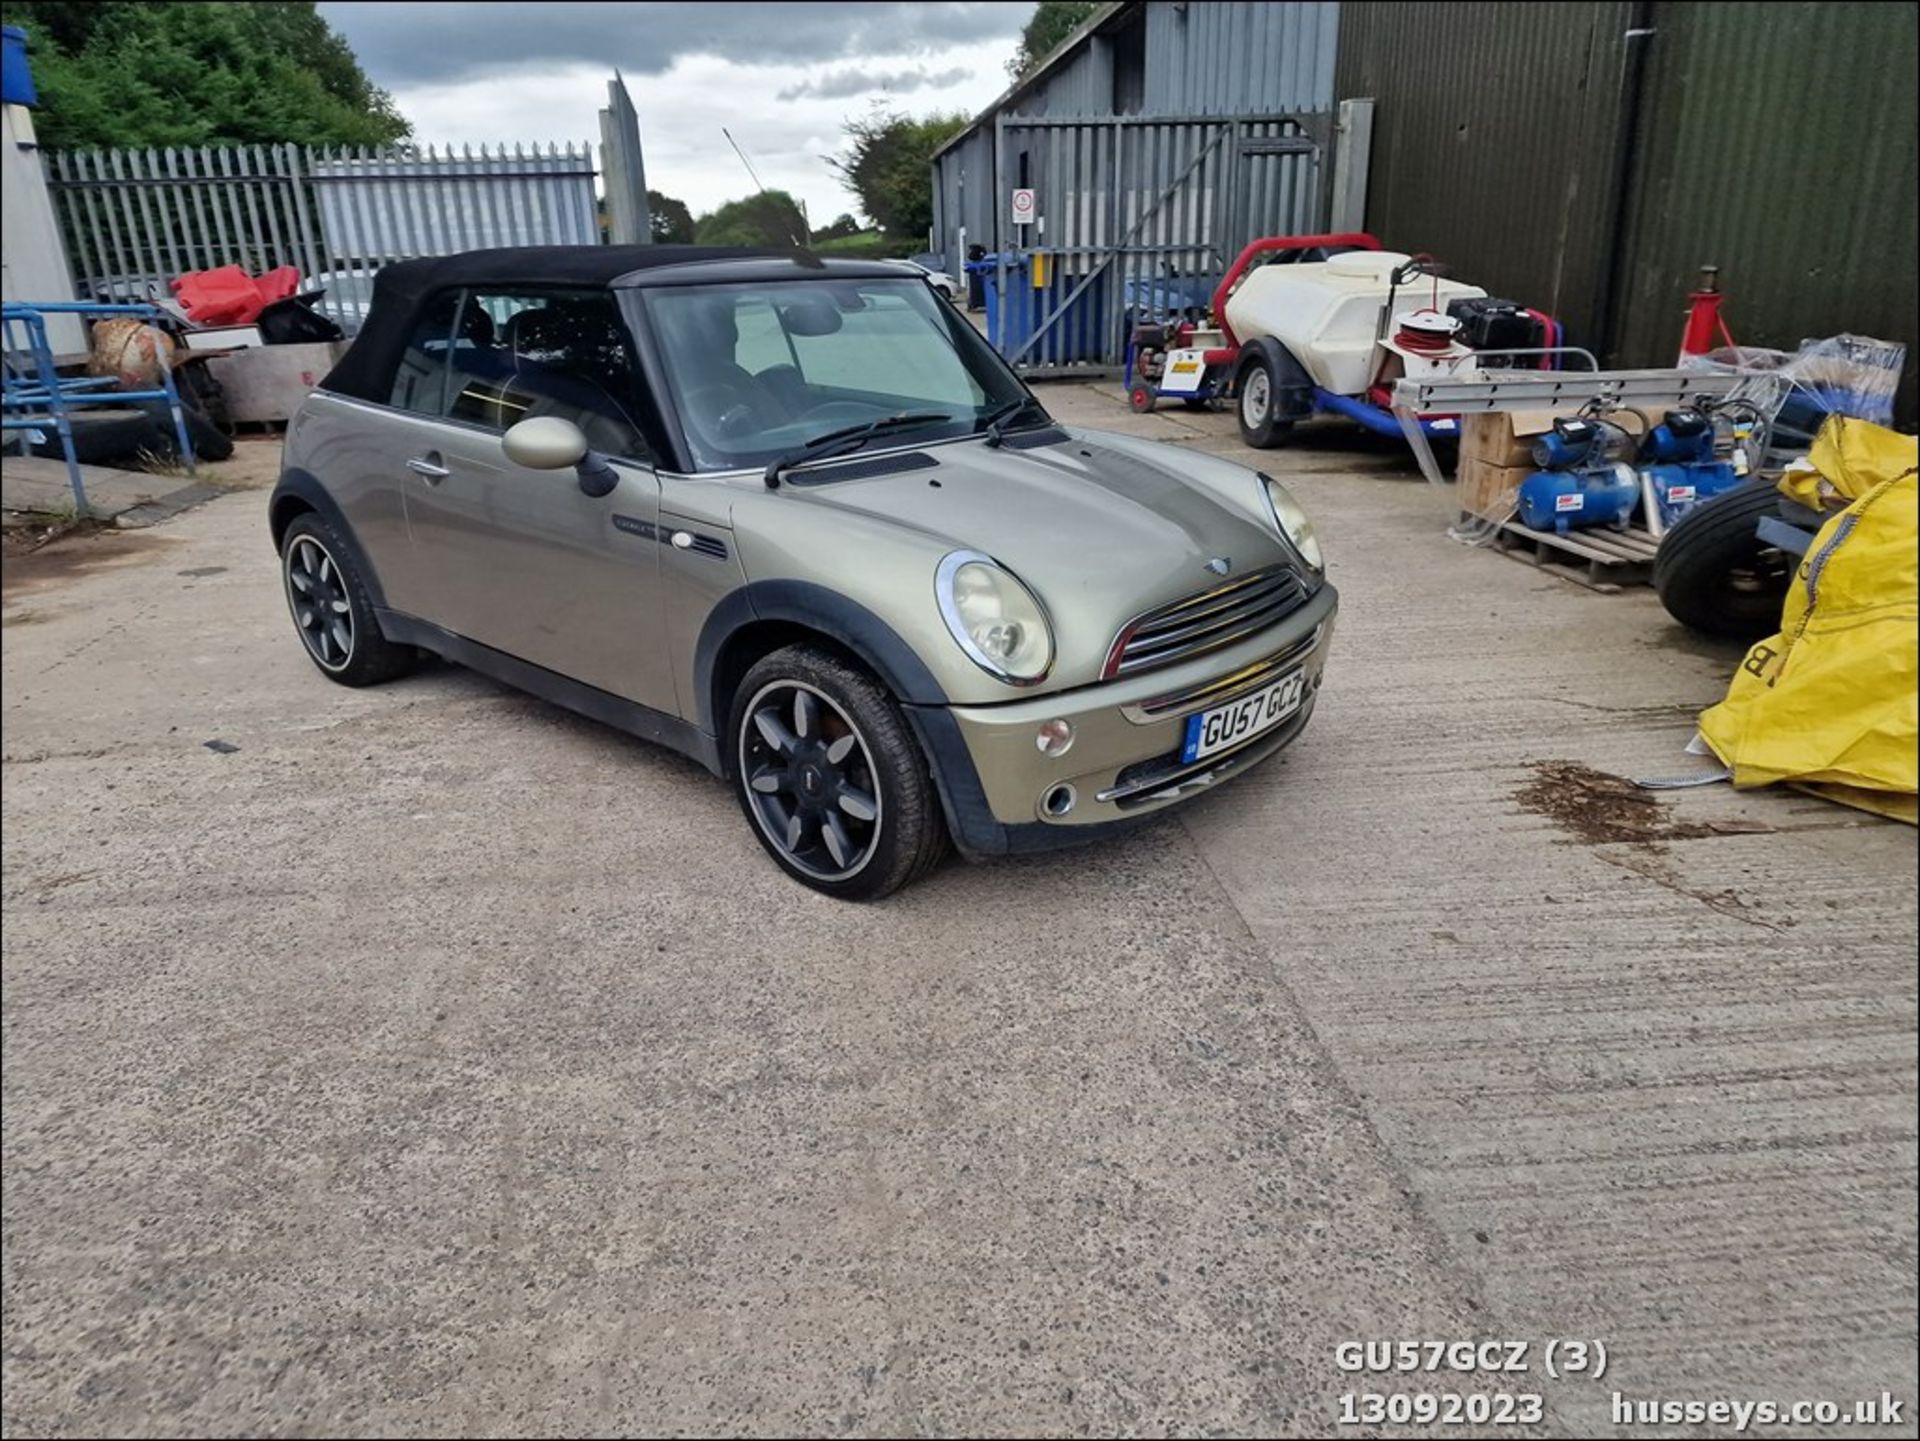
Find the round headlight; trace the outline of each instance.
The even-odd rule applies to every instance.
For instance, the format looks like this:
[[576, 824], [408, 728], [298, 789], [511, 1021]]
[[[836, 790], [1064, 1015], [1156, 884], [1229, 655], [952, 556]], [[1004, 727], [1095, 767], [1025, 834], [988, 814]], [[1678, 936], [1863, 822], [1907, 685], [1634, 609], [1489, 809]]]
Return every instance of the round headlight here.
[[1324, 557], [1311, 521], [1304, 510], [1285, 487], [1271, 477], [1260, 472], [1259, 477], [1265, 497], [1278, 529], [1311, 569], [1317, 573], [1324, 570]]
[[989, 557], [972, 551], [956, 551], [943, 559], [936, 575], [936, 592], [941, 614], [956, 643], [978, 665], [1005, 682], [1024, 685], [1037, 683], [1049, 673], [1053, 659], [1053, 640], [1047, 619], [1037, 599], [1019, 580]]

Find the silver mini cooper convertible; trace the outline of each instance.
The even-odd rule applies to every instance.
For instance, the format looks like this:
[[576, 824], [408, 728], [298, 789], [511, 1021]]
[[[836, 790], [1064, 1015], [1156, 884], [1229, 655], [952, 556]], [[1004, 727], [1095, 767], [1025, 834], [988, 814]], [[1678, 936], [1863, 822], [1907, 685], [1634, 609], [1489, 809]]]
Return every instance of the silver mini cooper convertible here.
[[951, 842], [970, 857], [1043, 849], [1102, 835], [1257, 764], [1298, 735], [1313, 707], [1337, 605], [1308, 518], [1276, 481], [1213, 456], [1057, 424], [955, 309], [897, 266], [766, 252], [658, 246], [498, 250], [396, 264], [380, 270], [358, 339], [293, 420], [269, 517], [300, 642], [323, 675], [352, 686], [396, 678], [427, 651], [691, 756], [732, 783], [756, 837], [799, 882], [840, 898], [879, 898], [928, 871]]

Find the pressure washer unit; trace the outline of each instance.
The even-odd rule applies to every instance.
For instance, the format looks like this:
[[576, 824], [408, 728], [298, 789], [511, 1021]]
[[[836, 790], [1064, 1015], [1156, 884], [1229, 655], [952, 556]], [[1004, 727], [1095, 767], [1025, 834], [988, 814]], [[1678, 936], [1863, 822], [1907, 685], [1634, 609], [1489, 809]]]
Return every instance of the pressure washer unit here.
[[1649, 477], [1664, 525], [1670, 525], [1697, 505], [1742, 483], [1733, 464], [1716, 456], [1716, 428], [1711, 418], [1696, 408], [1667, 411], [1661, 423], [1652, 429], [1640, 447], [1639, 461], [1643, 473]]
[[1639, 477], [1633, 467], [1615, 456], [1623, 448], [1631, 451], [1632, 436], [1621, 427], [1603, 420], [1580, 417], [1562, 417], [1532, 444], [1535, 468], [1521, 484], [1518, 497], [1520, 517], [1529, 528], [1565, 534], [1570, 530], [1604, 525], [1624, 531], [1642, 492]]

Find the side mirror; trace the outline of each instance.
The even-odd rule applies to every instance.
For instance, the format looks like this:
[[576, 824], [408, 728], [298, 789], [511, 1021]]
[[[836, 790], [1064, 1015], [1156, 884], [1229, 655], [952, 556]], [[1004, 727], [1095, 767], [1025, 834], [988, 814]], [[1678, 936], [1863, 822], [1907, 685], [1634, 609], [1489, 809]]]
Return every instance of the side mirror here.
[[587, 455], [589, 448], [585, 434], [572, 422], [559, 416], [542, 416], [521, 421], [507, 430], [502, 438], [502, 445], [508, 459], [524, 468], [545, 470], [561, 469], [578, 465]]
[[555, 470], [573, 467], [577, 469], [580, 488], [588, 496], [597, 498], [609, 494], [618, 483], [618, 474], [604, 457], [591, 450], [584, 434], [573, 422], [558, 416], [542, 416], [521, 421], [507, 430], [502, 438], [503, 451], [512, 463], [531, 469]]

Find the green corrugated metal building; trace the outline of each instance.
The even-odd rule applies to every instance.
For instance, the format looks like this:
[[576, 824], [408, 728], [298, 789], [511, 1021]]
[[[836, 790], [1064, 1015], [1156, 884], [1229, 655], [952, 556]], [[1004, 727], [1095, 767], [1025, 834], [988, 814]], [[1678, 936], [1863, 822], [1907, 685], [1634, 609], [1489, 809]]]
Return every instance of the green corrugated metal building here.
[[1920, 8], [1908, 3], [1618, 3], [1343, 3], [1335, 96], [1376, 100], [1366, 223], [1394, 249], [1431, 251], [1478, 284], [1561, 314], [1573, 338], [1623, 365], [1672, 363], [1689, 292], [1702, 264], [1721, 267], [1728, 323], [1739, 343], [1792, 349], [1804, 338], [1850, 331], [1903, 342], [1910, 353], [1897, 407], [1902, 424], [1914, 424], [1920, 265], [1920, 111], [1916, 110]]

